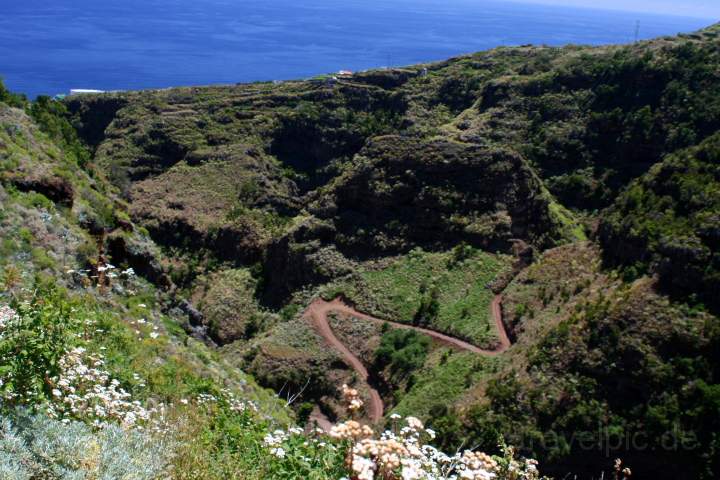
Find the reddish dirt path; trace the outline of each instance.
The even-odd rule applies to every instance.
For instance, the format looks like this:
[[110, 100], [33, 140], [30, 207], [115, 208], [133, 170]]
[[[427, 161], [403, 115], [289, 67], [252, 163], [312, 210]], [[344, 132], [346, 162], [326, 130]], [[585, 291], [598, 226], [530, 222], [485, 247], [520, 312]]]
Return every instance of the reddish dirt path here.
[[[496, 356], [507, 350], [511, 344], [502, 320], [502, 312], [501, 308], [502, 296], [497, 294], [491, 304], [491, 312], [497, 328], [500, 344], [493, 350], [482, 349], [465, 341], [425, 328], [384, 320], [359, 312], [344, 302], [340, 297], [329, 302], [319, 298], [313, 301], [304, 312], [303, 317], [311, 319], [314, 326], [327, 343], [339, 352], [347, 364], [353, 368], [368, 386], [370, 393], [370, 402], [368, 406], [368, 415], [373, 423], [377, 423], [382, 419], [384, 407], [382, 400], [377, 390], [371, 387], [367, 382], [369, 374], [362, 361], [347, 348], [334, 334], [328, 322], [328, 313], [333, 312], [343, 313], [357, 318], [376, 323], [387, 323], [396, 328], [405, 329], [411, 329], [427, 335], [441, 343], [457, 349], [487, 356]], [[311, 420], [316, 420], [324, 430], [330, 421], [318, 411], [311, 416]]]
[[332, 311], [350, 314], [364, 319], [369, 318], [357, 312], [348, 306], [338, 298], [329, 303], [319, 298], [312, 302], [303, 315], [310, 318], [318, 332], [327, 342], [341, 354], [346, 363], [354, 369], [361, 378], [368, 386], [370, 394], [370, 401], [367, 407], [368, 415], [373, 423], [379, 422], [383, 415], [384, 408], [382, 400], [377, 390], [371, 387], [367, 382], [369, 374], [366, 368], [359, 358], [352, 353], [334, 334], [329, 324], [327, 314]]
[[325, 414], [320, 410], [319, 406], [316, 405], [308, 419], [311, 426], [315, 423], [319, 429], [327, 433], [329, 433], [333, 425], [333, 424]]
[[500, 344], [493, 352], [493, 354], [497, 355], [504, 352], [511, 346], [511, 342], [507, 333], [507, 331], [503, 322], [502, 313], [502, 295], [498, 294], [494, 298], [491, 304], [491, 312], [495, 322], [496, 328], [500, 342]]

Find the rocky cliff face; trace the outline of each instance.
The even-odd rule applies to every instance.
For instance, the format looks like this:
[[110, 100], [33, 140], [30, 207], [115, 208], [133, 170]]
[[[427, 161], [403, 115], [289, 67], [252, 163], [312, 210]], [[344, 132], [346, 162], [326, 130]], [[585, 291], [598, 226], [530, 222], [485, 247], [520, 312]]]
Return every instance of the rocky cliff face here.
[[492, 149], [440, 139], [426, 140], [396, 136], [384, 136], [371, 140], [344, 173], [334, 181], [318, 200], [310, 204], [310, 211], [319, 217], [332, 220], [338, 232], [337, 245], [352, 256], [375, 256], [407, 251], [416, 245], [431, 249], [443, 249], [463, 241], [490, 250], [508, 251], [511, 238], [522, 238], [543, 247], [562, 237], [549, 212], [549, 198], [543, 195], [541, 183], [518, 154], [508, 150]]

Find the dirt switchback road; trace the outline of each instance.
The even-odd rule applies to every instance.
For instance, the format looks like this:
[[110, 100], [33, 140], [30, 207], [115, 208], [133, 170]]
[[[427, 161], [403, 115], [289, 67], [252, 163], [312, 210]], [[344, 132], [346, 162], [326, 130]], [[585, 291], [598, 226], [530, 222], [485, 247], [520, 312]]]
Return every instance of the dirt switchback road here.
[[378, 391], [368, 384], [369, 373], [360, 359], [355, 355], [335, 336], [328, 322], [328, 313], [335, 312], [350, 315], [370, 322], [381, 323], [387, 323], [396, 328], [415, 330], [429, 336], [439, 342], [457, 349], [487, 356], [497, 356], [509, 348], [511, 344], [503, 323], [501, 307], [502, 295], [496, 295], [491, 304], [491, 312], [495, 322], [500, 342], [498, 346], [492, 350], [482, 349], [463, 340], [429, 329], [401, 323], [384, 320], [359, 312], [344, 302], [340, 297], [329, 302], [319, 298], [313, 301], [304, 312], [303, 318], [309, 318], [320, 335], [324, 338], [327, 343], [338, 351], [349, 366], [354, 369], [361, 378], [368, 386], [371, 398], [367, 408], [369, 418], [375, 424], [383, 418], [384, 405]]

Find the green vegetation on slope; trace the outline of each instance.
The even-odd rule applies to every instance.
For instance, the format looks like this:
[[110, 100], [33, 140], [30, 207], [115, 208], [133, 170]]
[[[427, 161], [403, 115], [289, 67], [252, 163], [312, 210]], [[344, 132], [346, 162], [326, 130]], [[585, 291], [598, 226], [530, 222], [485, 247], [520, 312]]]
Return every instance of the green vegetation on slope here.
[[608, 261], [612, 264], [625, 266], [625, 274], [632, 278], [644, 273], [658, 273], [663, 286], [669, 291], [691, 297], [692, 302], [704, 302], [716, 312], [720, 311], [720, 134], [715, 134], [696, 147], [670, 155], [627, 189], [603, 218], [600, 233], [601, 241]]
[[[494, 324], [490, 313], [490, 305], [494, 295], [488, 286], [500, 274], [510, 267], [510, 257], [487, 253], [462, 245], [449, 252], [441, 253], [431, 253], [417, 249], [404, 256], [393, 259], [381, 266], [366, 268], [350, 279], [327, 287], [323, 294], [326, 298], [340, 292], [357, 304], [359, 309], [383, 319], [411, 323], [423, 317], [423, 326], [466, 339], [480, 346], [493, 347], [497, 341]], [[434, 301], [438, 308], [429, 315], [417, 315], [423, 304], [428, 305]]]
[[459, 415], [451, 412], [433, 421], [448, 446], [465, 440], [489, 448], [499, 436], [549, 460], [545, 470], [559, 477], [570, 471], [591, 473], [597, 466], [597, 455], [615, 455], [649, 476], [669, 476], [675, 478], [714, 478], [717, 467], [718, 358], [720, 334], [718, 318], [660, 295], [654, 282], [646, 277], [629, 284], [603, 272], [598, 250], [590, 245], [562, 247], [546, 253], [537, 263], [516, 278], [505, 293], [505, 306], [525, 306], [510, 313], [519, 341], [502, 369], [482, 382], [484, 393]]
[[424, 365], [413, 373], [413, 382], [405, 392], [395, 392], [396, 404], [391, 411], [403, 415], [416, 415], [428, 419], [432, 426], [446, 435], [439, 440], [452, 445], [448, 429], [442, 427], [435, 419], [452, 417], [452, 421], [457, 422], [456, 417], [447, 415], [452, 406], [461, 401], [464, 394], [471, 388], [493, 371], [498, 360], [481, 357], [471, 353], [454, 351], [446, 348], [439, 348], [430, 355]]
[[[335, 363], [339, 363], [339, 356], [333, 349], [328, 349], [323, 340], [306, 321], [296, 319], [275, 325], [265, 335], [254, 339], [242, 352], [241, 364], [263, 384], [283, 392], [283, 395], [288, 396], [304, 392], [305, 398], [319, 398], [324, 395], [334, 395], [337, 386], [328, 375]], [[235, 346], [227, 347], [227, 352], [234, 352]]]
[[465, 139], [480, 135], [489, 137], [495, 144], [511, 144], [531, 162], [552, 193], [567, 207], [588, 210], [608, 206], [620, 190], [668, 153], [698, 143], [716, 130], [720, 115], [718, 100], [719, 83], [715, 74], [720, 58], [715, 28], [687, 37], [666, 38], [625, 46], [603, 47], [596, 49], [568, 47], [547, 64], [543, 72], [528, 67], [529, 73], [496, 78], [483, 87], [479, 101], [457, 127], [462, 127], [458, 137]]
[[[0, 437], [0, 470], [14, 478], [56, 478], [70, 472], [115, 476], [128, 474], [134, 478], [157, 478], [170, 463], [187, 478], [226, 478], [223, 472], [243, 466], [258, 479], [274, 473], [272, 461], [256, 461], [262, 450], [262, 437], [272, 425], [288, 425], [292, 416], [274, 394], [257, 386], [252, 378], [225, 362], [215, 351], [185, 334], [175, 311], [160, 313], [169, 300], [165, 293], [134, 274], [121, 256], [116, 269], [108, 265], [100, 236], [121, 222], [125, 231], [108, 235], [139, 235], [123, 213], [123, 204], [107, 195], [100, 180], [92, 180], [82, 168], [69, 136], [45, 134], [31, 117], [0, 102], [0, 174], [0, 229], [3, 239], [0, 254], [0, 378], [2, 433]], [[109, 419], [115, 408], [132, 408], [124, 414], [126, 422], [152, 405], [164, 405], [159, 421], [173, 424], [171, 431], [154, 438], [150, 432], [125, 432], [112, 426], [104, 433], [84, 425]], [[107, 372], [107, 381], [97, 372], [101, 396], [88, 396], [94, 387], [65, 368], [79, 346], [82, 357], [102, 359], [93, 366]], [[104, 402], [121, 389], [138, 404], [128, 405], [121, 396], [100, 408], [90, 409], [83, 403], [69, 411], [58, 398], [71, 385], [83, 402]], [[44, 102], [34, 110], [46, 112], [42, 121], [47, 125], [63, 125], [63, 118], [53, 105]], [[52, 411], [64, 415], [64, 423], [47, 418]], [[41, 447], [32, 438], [40, 434], [49, 436]], [[116, 462], [106, 459], [108, 450], [119, 456]], [[19, 408], [38, 409], [32, 416]], [[197, 399], [215, 398], [208, 406]], [[87, 451], [77, 450], [90, 443], [95, 446]], [[217, 472], [214, 477], [206, 467], [209, 463]], [[70, 383], [57, 382], [65, 375]], [[21, 450], [19, 438], [27, 442]]]
[[207, 326], [211, 337], [218, 343], [222, 345], [238, 340], [253, 338], [259, 331], [264, 331], [275, 321], [274, 316], [261, 310], [254, 296], [257, 284], [248, 270], [242, 269], [220, 270], [202, 277], [198, 277], [195, 282], [195, 291], [192, 297], [193, 302], [203, 315], [202, 324]]

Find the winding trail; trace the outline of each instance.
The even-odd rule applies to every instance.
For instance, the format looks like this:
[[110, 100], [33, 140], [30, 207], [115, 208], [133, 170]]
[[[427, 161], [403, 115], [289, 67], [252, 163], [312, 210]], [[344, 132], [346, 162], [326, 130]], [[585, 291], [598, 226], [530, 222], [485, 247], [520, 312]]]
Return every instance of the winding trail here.
[[[335, 335], [328, 321], [328, 313], [333, 312], [346, 314], [364, 320], [375, 323], [387, 323], [396, 328], [414, 330], [429, 336], [440, 343], [461, 350], [487, 356], [496, 356], [507, 350], [511, 344], [502, 319], [502, 295], [496, 295], [491, 304], [491, 313], [494, 319], [498, 333], [499, 345], [493, 350], [483, 349], [463, 340], [429, 329], [392, 321], [383, 320], [360, 312], [349, 305], [339, 297], [329, 302], [320, 298], [316, 299], [311, 303], [303, 314], [303, 318], [309, 318], [318, 332], [328, 344], [339, 352], [347, 364], [354, 369], [361, 378], [368, 386], [370, 394], [370, 401], [367, 409], [370, 420], [374, 423], [379, 422], [383, 416], [384, 406], [379, 392], [368, 383], [369, 373], [362, 361], [347, 348]], [[317, 409], [310, 418], [316, 421], [326, 430], [329, 422]]]

